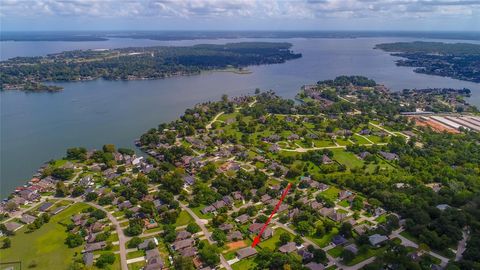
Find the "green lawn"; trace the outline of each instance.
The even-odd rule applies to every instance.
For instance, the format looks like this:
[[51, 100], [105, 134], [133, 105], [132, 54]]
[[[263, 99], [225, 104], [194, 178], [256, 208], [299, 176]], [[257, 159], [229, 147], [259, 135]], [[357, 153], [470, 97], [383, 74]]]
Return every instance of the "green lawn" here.
[[337, 246], [327, 251], [327, 253], [331, 255], [332, 257], [336, 258], [340, 256], [344, 249], [342, 246]]
[[340, 138], [336, 138], [335, 140], [339, 145], [343, 146], [352, 145], [352, 143], [345, 139]]
[[333, 186], [331, 186], [326, 190], [320, 193], [329, 199], [333, 200], [334, 201], [338, 198], [338, 194], [340, 190], [337, 188]]
[[211, 219], [213, 216], [213, 214], [211, 213], [204, 215], [201, 211], [204, 207], [205, 209], [205, 205], [202, 204], [197, 207], [193, 208], [190, 208], [199, 218], [204, 219]]
[[136, 251], [132, 251], [134, 252], [127, 253], [127, 259], [131, 259], [139, 257], [141, 257], [145, 256], [145, 252], [142, 250], [138, 250]]
[[358, 144], [371, 144], [370, 142], [363, 137], [355, 134], [352, 137], [352, 141], [356, 142]]
[[351, 261], [347, 263], [346, 264], [346, 265], [351, 266], [359, 263], [378, 254], [382, 254], [385, 250], [387, 248], [383, 247], [382, 248], [374, 249], [368, 249], [367, 252], [363, 253], [364, 254], [359, 254]]
[[292, 234], [281, 228], [278, 228], [274, 230], [274, 233], [272, 237], [266, 240], [262, 240], [259, 245], [262, 248], [268, 248], [272, 250], [274, 250], [277, 248], [277, 244], [279, 241], [280, 235], [284, 233], [288, 233], [291, 237], [292, 241], [294, 237]]
[[231, 266], [233, 270], [239, 270], [250, 269], [254, 269], [256, 265], [255, 261], [254, 263], [254, 258], [247, 258], [249, 259], [244, 259], [232, 265]]
[[383, 214], [381, 215], [375, 219], [376, 222], [381, 223], [385, 223], [386, 221], [387, 214]]
[[69, 207], [57, 215], [53, 216], [50, 221], [39, 229], [31, 233], [25, 233], [25, 227], [16, 232], [15, 236], [11, 237], [12, 244], [11, 248], [1, 250], [0, 255], [0, 261], [4, 262], [9, 261], [21, 261], [25, 270], [31, 262], [35, 261], [37, 265], [36, 269], [67, 269], [70, 264], [75, 253], [81, 252], [82, 246], [72, 249], [68, 248], [64, 243], [67, 236], [65, 227], [57, 223], [69, 218], [83, 209], [89, 207], [86, 203], [78, 203]]
[[145, 263], [143, 262], [138, 262], [134, 263], [128, 264], [128, 269], [131, 270], [138, 270], [143, 269], [143, 268], [145, 265]]
[[175, 225], [176, 227], [186, 225], [193, 221], [193, 219], [187, 212], [182, 210], [179, 215], [175, 223]]
[[350, 202], [346, 200], [343, 200], [338, 203], [339, 205], [347, 208], [350, 207]]
[[332, 150], [334, 154], [334, 159], [345, 166], [350, 169], [356, 167], [362, 167], [363, 165], [363, 161], [359, 159], [356, 155], [350, 152], [348, 152], [342, 149], [335, 149], [333, 150]]
[[318, 246], [323, 247], [327, 246], [331, 241], [331, 240], [334, 236], [338, 234], [338, 230], [337, 228], [333, 228], [331, 232], [321, 237], [311, 236], [307, 237], [311, 240], [315, 242]]

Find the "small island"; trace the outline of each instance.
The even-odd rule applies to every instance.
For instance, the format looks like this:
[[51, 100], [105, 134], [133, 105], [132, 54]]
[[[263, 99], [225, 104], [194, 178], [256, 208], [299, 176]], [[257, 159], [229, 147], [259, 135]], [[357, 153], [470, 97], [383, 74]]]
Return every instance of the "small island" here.
[[441, 76], [480, 83], [480, 45], [467, 43], [452, 43], [430, 42], [423, 42], [418, 41], [414, 42], [402, 42], [378, 44], [374, 47], [391, 53], [394, 56], [402, 57], [407, 59], [396, 60], [396, 65], [403, 66], [415, 67], [414, 71], [418, 73]]
[[[218, 101], [198, 104], [170, 123], [162, 123], [143, 134], [136, 143], [143, 153], [108, 145], [94, 151], [79, 147], [68, 149], [64, 158], [45, 163], [26, 185], [19, 187], [0, 204], [0, 259], [5, 267], [16, 269], [21, 265], [33, 269], [214, 269], [322, 269], [347, 268], [382, 269], [386, 264], [396, 269], [472, 269], [479, 264], [480, 180], [480, 115], [477, 109], [464, 101], [469, 89], [440, 89], [408, 90], [396, 93], [370, 79], [359, 76], [342, 76], [302, 87], [296, 102], [279, 97], [272, 91], [256, 90], [254, 95], [231, 98], [225, 95]], [[279, 210], [261, 236], [261, 242], [252, 249], [251, 245], [274, 207]], [[289, 183], [292, 188], [280, 204], [281, 193]]]
[[204, 71], [224, 70], [242, 74], [249, 73], [243, 68], [253, 65], [276, 64], [303, 56], [290, 50], [291, 43], [243, 42], [218, 45], [197, 45], [185, 47], [162, 46], [152, 47], [140, 47], [116, 49], [81, 50], [64, 52], [43, 57], [18, 57], [0, 62], [0, 90], [50, 91], [58, 91], [62, 88], [54, 85], [46, 85], [45, 82], [61, 82], [95, 80], [100, 78], [108, 80], [134, 80], [161, 79], [173, 76], [194, 75]]

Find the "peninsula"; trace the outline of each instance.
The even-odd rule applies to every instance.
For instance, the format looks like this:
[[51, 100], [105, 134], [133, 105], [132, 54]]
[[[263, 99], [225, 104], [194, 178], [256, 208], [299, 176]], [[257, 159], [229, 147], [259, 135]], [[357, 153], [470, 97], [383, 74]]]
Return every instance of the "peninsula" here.
[[449, 77], [461, 80], [470, 81], [480, 83], [480, 44], [460, 43], [422, 42], [417, 41], [415, 42], [402, 42], [379, 44], [374, 47], [380, 49], [389, 52], [394, 56], [402, 57], [407, 59], [396, 60], [396, 65], [403, 66], [415, 67], [414, 71], [418, 73], [423, 73], [433, 75]]
[[53, 85], [46, 85], [45, 82], [60, 82], [93, 80], [101, 78], [108, 80], [131, 80], [160, 79], [174, 76], [198, 74], [202, 71], [219, 70], [225, 69], [231, 71], [234, 67], [240, 73], [244, 73], [243, 68], [252, 65], [274, 64], [301, 57], [302, 55], [291, 51], [291, 43], [244, 42], [219, 45], [204, 44], [185, 47], [170, 47], [165, 46], [128, 48], [68, 51], [43, 57], [18, 57], [0, 62], [0, 90], [50, 91], [57, 91], [63, 88]]

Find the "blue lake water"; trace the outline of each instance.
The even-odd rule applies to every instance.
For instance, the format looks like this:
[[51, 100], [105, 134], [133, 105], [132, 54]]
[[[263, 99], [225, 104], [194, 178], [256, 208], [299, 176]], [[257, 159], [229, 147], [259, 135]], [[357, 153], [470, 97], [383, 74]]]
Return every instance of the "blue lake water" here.
[[[300, 86], [340, 75], [364, 75], [384, 84], [392, 89], [438, 87], [470, 88], [473, 93], [470, 103], [480, 105], [480, 84], [415, 73], [408, 67], [397, 67], [394, 62], [395, 58], [382, 51], [372, 49], [376, 43], [417, 40], [405, 38], [359, 38], [355, 39], [293, 39], [283, 40], [294, 44], [293, 50], [302, 53], [304, 57], [282, 64], [250, 67], [252, 74], [242, 75], [224, 72], [206, 73], [201, 75], [144, 81], [110, 81], [100, 80], [85, 82], [61, 83], [65, 90], [59, 93], [28, 93], [17, 91], [0, 92], [0, 196], [4, 197], [17, 186], [24, 184], [42, 163], [51, 159], [62, 157], [68, 147], [79, 146], [90, 148], [100, 148], [103, 144], [110, 143], [125, 147], [134, 147], [132, 142], [148, 129], [166, 121], [170, 121], [182, 114], [185, 109], [199, 102], [219, 99], [223, 93], [234, 96], [253, 92], [257, 87], [263, 90], [272, 89], [282, 96], [292, 99]], [[188, 45], [202, 43], [220, 43], [253, 40], [249, 39], [227, 40], [159, 41], [124, 39], [115, 39], [101, 42], [0, 42], [1, 60], [17, 56], [35, 56], [67, 50], [82, 49], [115, 48], [133, 46], [173, 45]], [[280, 41], [264, 39], [254, 39], [264, 41]]]

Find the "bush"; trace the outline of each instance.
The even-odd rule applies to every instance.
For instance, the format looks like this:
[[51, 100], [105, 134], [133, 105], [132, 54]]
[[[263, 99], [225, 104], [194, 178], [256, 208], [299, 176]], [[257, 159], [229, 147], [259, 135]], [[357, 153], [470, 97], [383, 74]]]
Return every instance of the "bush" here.
[[10, 238], [5, 238], [3, 241], [2, 249], [3, 247], [4, 249], [7, 248], [11, 247], [11, 242]]
[[142, 244], [142, 240], [138, 237], [136, 236], [134, 237], [129, 241], [127, 245], [129, 249], [130, 248], [137, 248], [137, 247], [141, 242]]
[[65, 242], [66, 245], [71, 248], [77, 247], [83, 244], [83, 239], [81, 235], [77, 234], [69, 234], [66, 239]]
[[105, 268], [107, 265], [108, 264], [112, 265], [115, 261], [115, 257], [114, 253], [110, 252], [102, 254], [101, 254], [99, 258], [97, 260], [95, 265], [100, 268]]
[[192, 222], [187, 225], [186, 230], [187, 231], [193, 234], [199, 232], [200, 230], [200, 228], [196, 223]]

